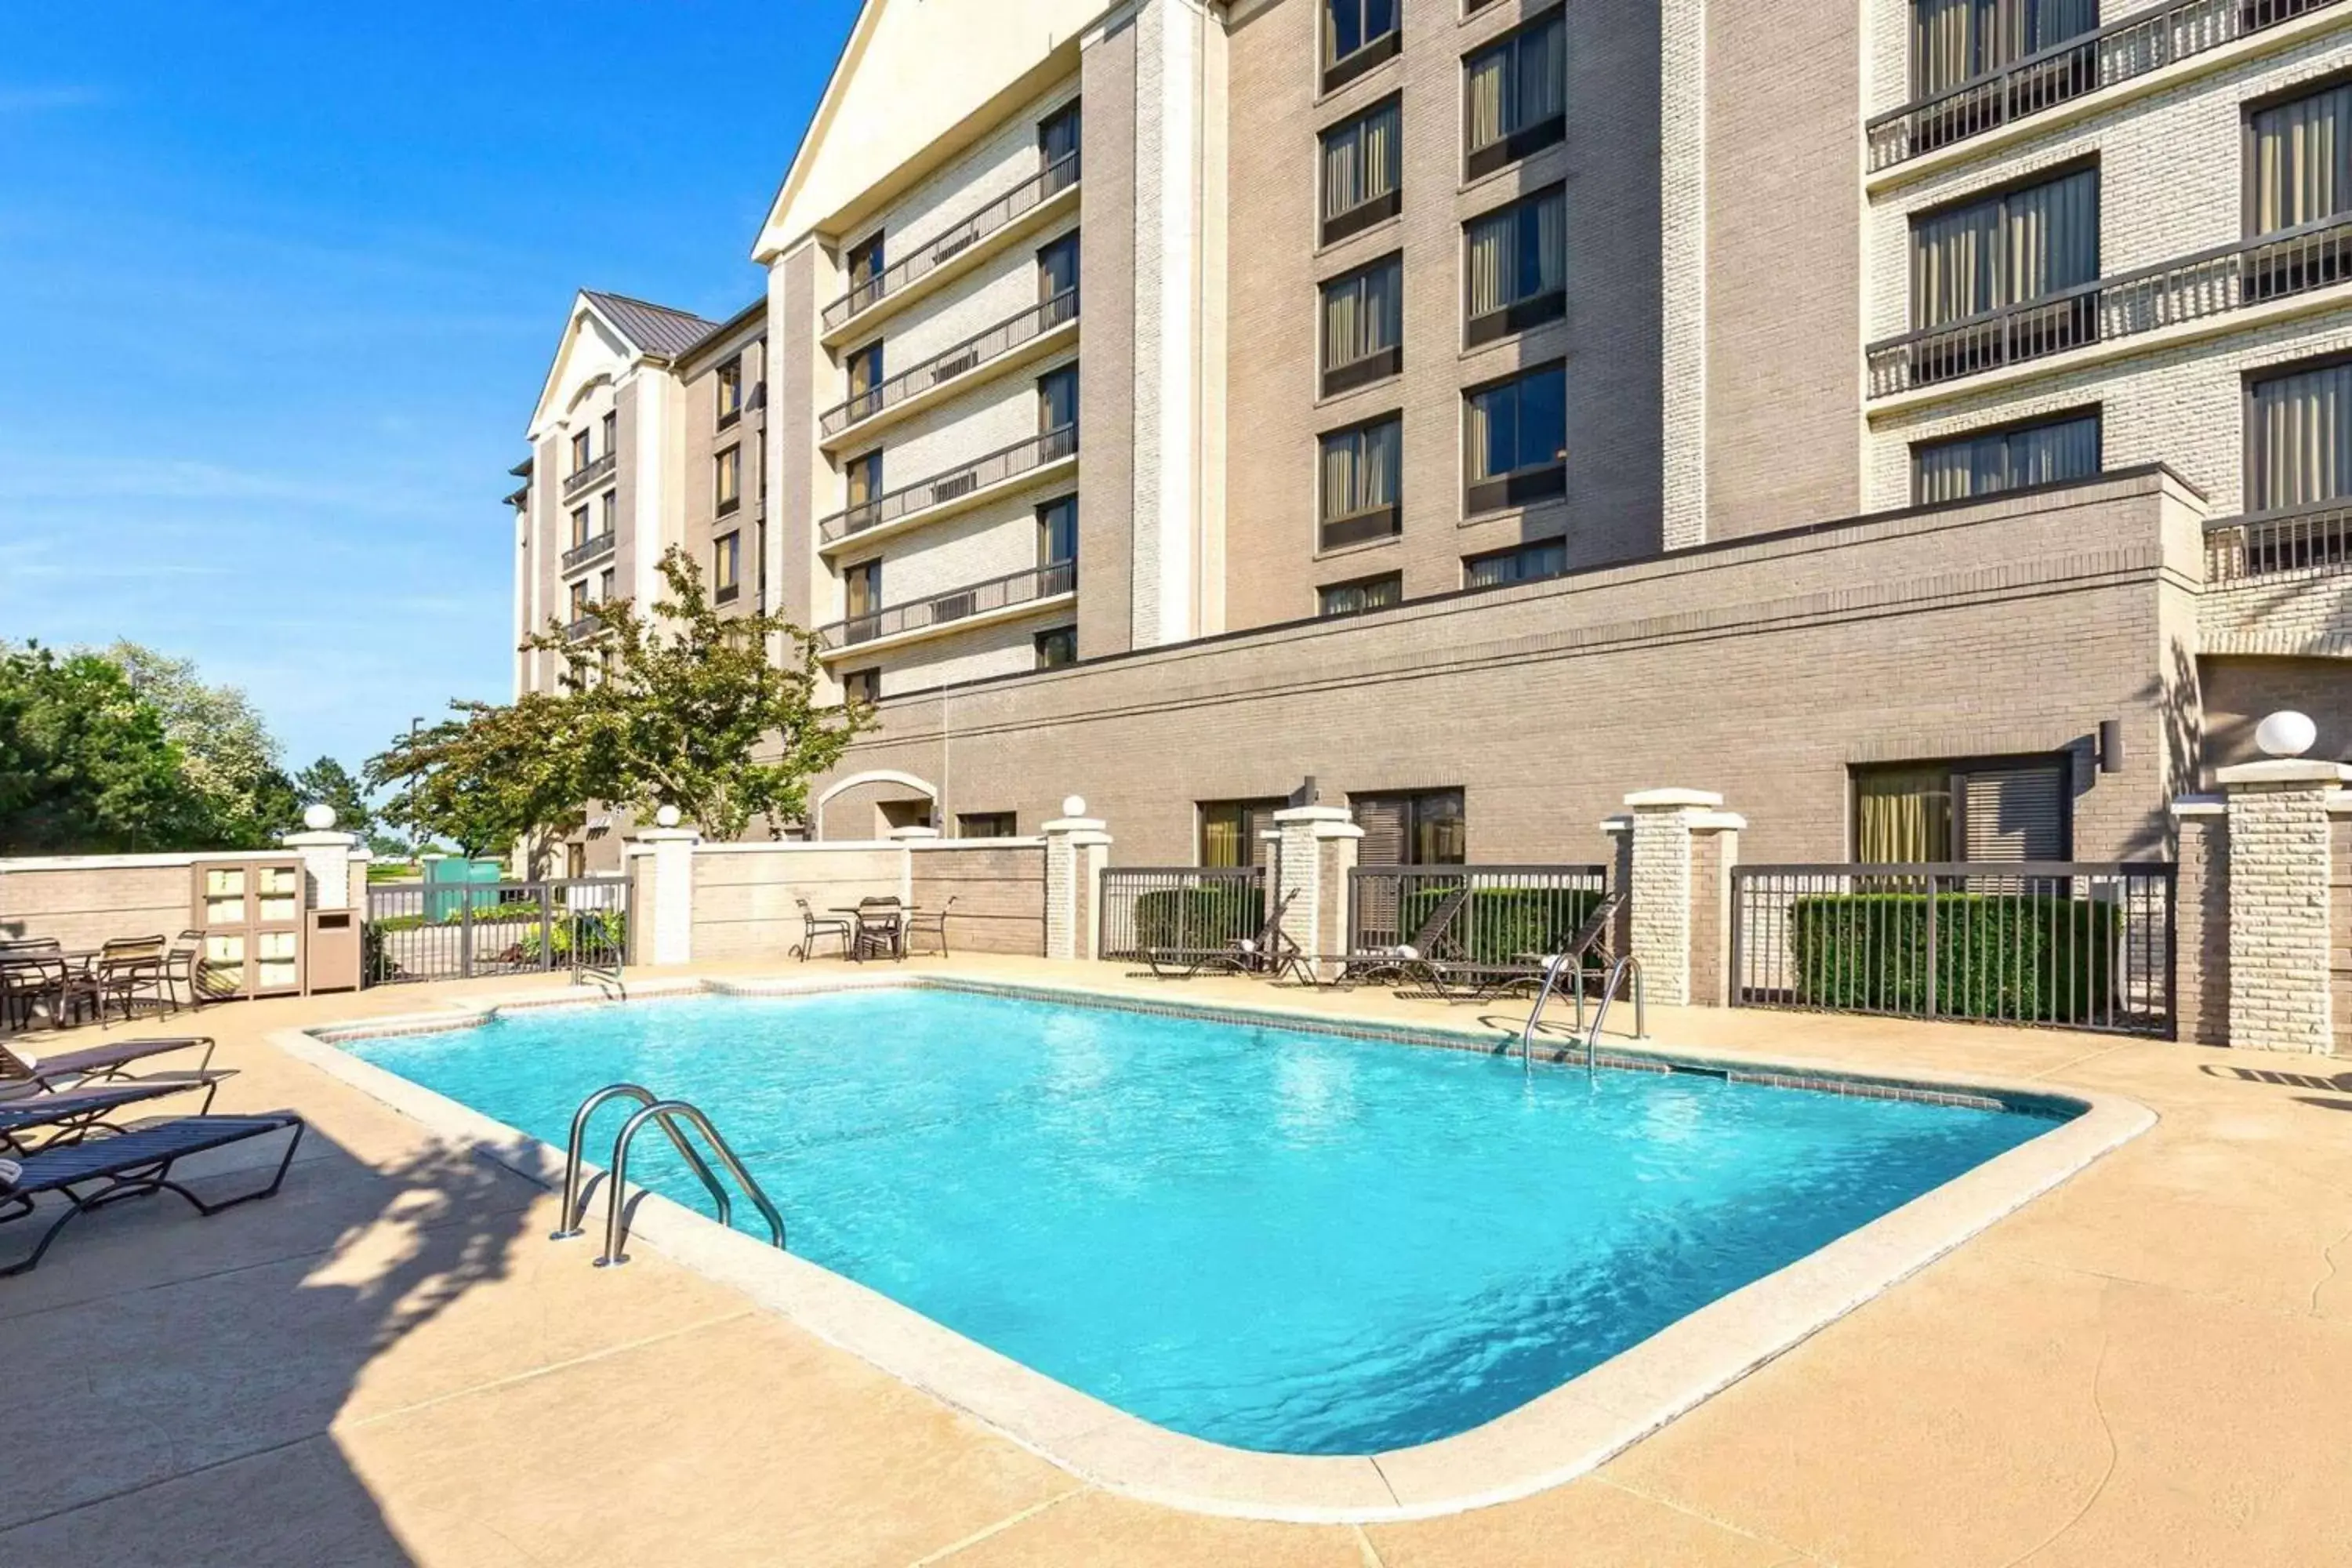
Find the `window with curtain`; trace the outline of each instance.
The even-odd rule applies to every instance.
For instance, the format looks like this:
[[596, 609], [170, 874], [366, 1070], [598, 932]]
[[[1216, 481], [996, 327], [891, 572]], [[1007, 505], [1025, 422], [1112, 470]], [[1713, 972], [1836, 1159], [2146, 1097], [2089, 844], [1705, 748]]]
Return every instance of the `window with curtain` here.
[[869, 706], [878, 702], [880, 696], [880, 671], [877, 668], [845, 671], [841, 677], [845, 700], [863, 703]]
[[1465, 227], [1465, 310], [1468, 343], [1473, 347], [1565, 314], [1565, 192], [1557, 186], [1470, 221]]
[[1914, 97], [1935, 95], [2095, 29], [2099, 26], [2099, 0], [1914, 0], [1911, 49]]
[[602, 499], [601, 505], [601, 532], [608, 537], [614, 531], [617, 521], [617, 490], [606, 490]]
[[956, 819], [956, 836], [960, 838], [1006, 838], [1017, 837], [1017, 814], [1013, 812], [958, 813]]
[[1565, 126], [1565, 13], [1556, 11], [1517, 30], [1496, 44], [1466, 58], [1465, 121], [1468, 173], [1475, 177], [1490, 172], [1563, 138]]
[[1076, 626], [1062, 626], [1037, 633], [1033, 640], [1035, 668], [1054, 668], [1074, 664], [1077, 659]]
[[2245, 505], [2249, 511], [2284, 510], [2352, 497], [2352, 362], [2293, 371], [2252, 381], [2248, 391]]
[[604, 454], [611, 455], [617, 453], [617, 412], [609, 410], [602, 416], [600, 423]]
[[1043, 165], [1050, 167], [1079, 153], [1082, 135], [1081, 104], [1075, 101], [1040, 121], [1038, 129], [1039, 146]]
[[1273, 814], [1286, 807], [1288, 801], [1279, 797], [1202, 802], [1199, 806], [1200, 834], [1198, 864], [1204, 868], [1231, 868], [1267, 863], [1271, 847], [1259, 835], [1275, 829]]
[[576, 621], [584, 617], [588, 606], [592, 602], [589, 584], [586, 578], [571, 584], [569, 589], [570, 619]]
[[583, 429], [572, 436], [572, 469], [576, 471], [588, 466], [591, 460], [592, 432]]
[[1914, 502], [1922, 505], [2096, 475], [2102, 468], [2101, 419], [2095, 411], [1928, 443], [1913, 447]]
[[1322, 286], [1322, 361], [1324, 394], [1328, 396], [1393, 374], [1401, 368], [1402, 279], [1401, 256], [1391, 256]]
[[1969, 862], [2063, 861], [2071, 847], [2071, 761], [2063, 755], [1909, 763], [1853, 768], [1854, 859], [1873, 865]]
[[881, 609], [882, 562], [877, 558], [845, 569], [844, 577], [847, 616], [853, 619], [873, 616]]
[[1047, 244], [1037, 252], [1038, 278], [1038, 298], [1041, 302], [1052, 300], [1077, 289], [1079, 282], [1079, 236], [1074, 232]]
[[847, 504], [853, 509], [875, 500], [883, 491], [883, 451], [877, 448], [847, 460], [845, 466]]
[[1323, 70], [1325, 89], [1334, 89], [1398, 52], [1402, 0], [1322, 0], [1324, 25]]
[[2352, 211], [2352, 81], [2261, 110], [2250, 116], [2250, 215], [2253, 233], [2260, 236], [2317, 222]]
[[714, 541], [712, 578], [715, 603], [728, 603], [737, 597], [740, 591], [740, 532], [730, 532]]
[[1365, 829], [1358, 848], [1360, 865], [1458, 865], [1466, 863], [1466, 816], [1464, 793], [1459, 787], [1433, 790], [1351, 795], [1349, 805], [1357, 826]]
[[590, 509], [584, 505], [574, 510], [572, 514], [572, 544], [575, 547], [584, 543], [590, 536], [589, 530]]
[[1466, 557], [1463, 562], [1465, 587], [1474, 589], [1491, 588], [1559, 576], [1567, 571], [1567, 555], [1564, 539], [1555, 539], [1521, 545], [1511, 549]]
[[1401, 486], [1402, 419], [1392, 416], [1372, 424], [1325, 435], [1320, 441], [1320, 513], [1323, 548], [1395, 533]]
[[2099, 172], [2095, 166], [1916, 218], [1912, 225], [1912, 317], [1915, 329], [1944, 325], [2002, 307], [2024, 303], [2097, 280], [2099, 274]]
[[722, 514], [733, 510], [740, 503], [740, 447], [730, 447], [714, 457], [714, 498], [717, 510]]
[[[848, 397], [853, 401], [866, 399], [883, 381], [883, 342], [877, 341], [851, 352], [844, 361]], [[868, 411], [862, 405], [852, 414], [860, 414]]]
[[1392, 573], [1321, 587], [1318, 591], [1318, 616], [1329, 618], [1357, 615], [1402, 603], [1402, 574]]
[[1048, 373], [1038, 379], [1038, 427], [1040, 435], [1076, 425], [1078, 416], [1078, 366], [1072, 364]]
[[1465, 395], [1465, 510], [1474, 512], [1522, 504], [1542, 497], [1565, 493], [1565, 368], [1553, 364]]
[[870, 295], [886, 267], [884, 235], [879, 231], [849, 249], [844, 257], [851, 289]]
[[742, 407], [742, 362], [739, 357], [720, 365], [716, 372], [716, 394], [718, 418], [722, 426], [739, 416]]
[[1400, 98], [1392, 97], [1322, 133], [1322, 239], [1327, 245], [1395, 214], [1400, 209], [1402, 110]]
[[1058, 498], [1036, 508], [1038, 565], [1049, 565], [1074, 561], [1077, 552], [1077, 498], [1074, 495]]

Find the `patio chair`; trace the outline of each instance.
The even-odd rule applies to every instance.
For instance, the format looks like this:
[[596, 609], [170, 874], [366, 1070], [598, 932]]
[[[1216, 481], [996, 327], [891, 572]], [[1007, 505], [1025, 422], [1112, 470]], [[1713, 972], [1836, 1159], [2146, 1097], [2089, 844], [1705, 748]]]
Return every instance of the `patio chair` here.
[[854, 932], [853, 922], [848, 918], [819, 915], [804, 897], [795, 896], [795, 902], [803, 922], [803, 939], [792, 951], [804, 963], [812, 956], [815, 942], [825, 935], [838, 940], [843, 955], [846, 956]]
[[[78, 1216], [118, 1202], [167, 1191], [176, 1194], [207, 1217], [241, 1204], [274, 1195], [281, 1186], [305, 1130], [301, 1118], [287, 1111], [251, 1116], [160, 1118], [133, 1124], [114, 1136], [43, 1151], [18, 1161], [0, 1162], [0, 1226], [37, 1213], [37, 1198], [55, 1193], [68, 1205], [26, 1257], [0, 1269], [0, 1279], [25, 1273], [36, 1268], [61, 1229]], [[188, 1157], [289, 1129], [292, 1134], [268, 1186], [210, 1204], [171, 1178], [175, 1163]]]
[[927, 936], [936, 942], [938, 955], [944, 958], [950, 955], [947, 933], [947, 920], [958, 898], [950, 895], [936, 911], [910, 912], [904, 917], [905, 940], [910, 951], [915, 937]]
[[36, 1011], [45, 1011], [52, 1027], [62, 1027], [86, 1010], [95, 1011], [97, 994], [85, 965], [69, 961], [58, 938], [10, 939], [0, 942], [0, 1026], [30, 1030]]
[[203, 934], [195, 930], [184, 930], [172, 942], [165, 955], [163, 978], [165, 997], [172, 1010], [176, 1012], [180, 1005], [178, 998], [180, 987], [184, 986], [188, 996], [187, 1005], [193, 1010], [200, 1008], [205, 999], [202, 989]]
[[19, 1155], [85, 1141], [94, 1133], [120, 1134], [127, 1130], [111, 1117], [125, 1107], [201, 1089], [205, 1095], [198, 1115], [209, 1110], [219, 1083], [229, 1072], [211, 1070], [185, 1075], [170, 1075], [0, 1100], [0, 1148]]
[[131, 1021], [137, 1003], [151, 1000], [162, 1005], [165, 983], [167, 945], [162, 934], [145, 937], [105, 941], [90, 973], [98, 993], [98, 1012], [101, 1020], [110, 1004], [120, 1007], [124, 1022]]
[[[1409, 941], [1326, 955], [1290, 954], [1284, 963], [1284, 971], [1308, 986], [1341, 986], [1391, 975], [1405, 981], [1426, 973], [1429, 962], [1441, 956], [1439, 950], [1448, 940], [1448, 930], [1470, 900], [1470, 889], [1465, 887], [1452, 889], [1440, 899]], [[1328, 982], [1319, 976], [1320, 967], [1336, 964], [1336, 972]]]
[[1423, 972], [1430, 990], [1448, 1001], [1491, 999], [1521, 986], [1538, 986], [1552, 963], [1571, 961], [1581, 970], [1595, 952], [1607, 958], [1611, 931], [1625, 900], [1622, 891], [1610, 891], [1595, 903], [1557, 954], [1522, 954], [1507, 963], [1440, 959], [1427, 964]]
[[52, 1091], [87, 1082], [114, 1081], [130, 1077], [121, 1069], [132, 1064], [177, 1051], [201, 1049], [202, 1055], [193, 1071], [208, 1070], [215, 1043], [211, 1037], [177, 1037], [163, 1038], [120, 1041], [68, 1051], [45, 1054], [33, 1061], [0, 1046], [0, 1079], [16, 1079]]
[[856, 961], [886, 956], [895, 959], [905, 958], [905, 918], [898, 899], [885, 896], [861, 899], [856, 911], [850, 956]]
[[1238, 973], [1277, 972], [1297, 953], [1295, 946], [1282, 931], [1283, 917], [1297, 891], [1295, 888], [1267, 906], [1265, 917], [1254, 936], [1236, 939], [1216, 948], [1146, 947], [1139, 950], [1153, 976], [1160, 978], [1191, 978], [1211, 971]]

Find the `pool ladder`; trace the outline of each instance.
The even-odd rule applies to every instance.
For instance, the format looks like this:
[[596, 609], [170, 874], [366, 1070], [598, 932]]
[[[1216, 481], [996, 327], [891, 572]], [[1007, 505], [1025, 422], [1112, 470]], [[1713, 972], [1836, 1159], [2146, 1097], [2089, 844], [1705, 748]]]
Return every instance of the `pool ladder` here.
[[[1589, 1076], [1595, 1068], [1596, 1046], [1612, 1005], [1630, 973], [1635, 1013], [1635, 1038], [1646, 1038], [1646, 1010], [1642, 970], [1638, 960], [1630, 954], [1617, 959], [1609, 971], [1590, 1029], [1584, 1033], [1585, 1064]], [[1579, 1028], [1584, 1027], [1583, 985], [1580, 955], [1565, 954], [1553, 957], [1547, 964], [1544, 981], [1521, 1034], [1523, 1072], [1532, 1074], [1532, 1038], [1563, 972], [1574, 972]]]
[[551, 1240], [580, 1237], [591, 1194], [584, 1190], [583, 1152], [589, 1122], [597, 1110], [614, 1099], [630, 1099], [639, 1107], [624, 1124], [616, 1136], [607, 1173], [609, 1184], [604, 1248], [595, 1266], [616, 1266], [628, 1260], [623, 1249], [627, 1224], [626, 1176], [630, 1148], [637, 1133], [649, 1124], [658, 1126], [712, 1196], [720, 1226], [730, 1225], [732, 1202], [709, 1161], [694, 1147], [682, 1127], [698, 1134], [767, 1222], [772, 1246], [786, 1250], [785, 1225], [779, 1212], [705, 1114], [689, 1101], [661, 1099], [641, 1085], [625, 1082], [609, 1085], [588, 1096], [574, 1113], [568, 1142], [561, 1215], [562, 1227], [551, 1234]]

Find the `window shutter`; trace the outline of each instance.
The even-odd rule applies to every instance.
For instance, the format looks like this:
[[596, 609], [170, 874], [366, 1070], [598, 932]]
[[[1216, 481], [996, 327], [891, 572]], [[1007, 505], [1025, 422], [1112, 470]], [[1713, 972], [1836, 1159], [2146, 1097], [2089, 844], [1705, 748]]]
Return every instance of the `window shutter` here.
[[2054, 861], [2065, 858], [2065, 775], [2059, 768], [2044, 766], [2027, 769], [1984, 771], [1962, 776], [1964, 855], [1968, 861]]
[[1365, 834], [1359, 845], [1359, 864], [1369, 866], [1392, 866], [1405, 863], [1409, 812], [1407, 801], [1400, 797], [1361, 797], [1353, 802], [1354, 819]]

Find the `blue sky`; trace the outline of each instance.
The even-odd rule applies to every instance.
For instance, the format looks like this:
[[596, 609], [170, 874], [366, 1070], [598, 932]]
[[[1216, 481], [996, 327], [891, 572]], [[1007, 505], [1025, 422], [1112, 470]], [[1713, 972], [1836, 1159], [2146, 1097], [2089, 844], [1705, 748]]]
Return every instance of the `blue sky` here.
[[761, 291], [748, 249], [856, 14], [856, 0], [549, 5], [432, 0], [396, 6], [134, 0], [105, 5], [0, 4], [0, 311], [9, 343], [0, 368], [0, 636], [68, 644], [131, 637], [249, 689], [298, 765], [323, 752], [355, 764], [415, 715], [437, 714], [449, 698], [509, 695], [510, 521], [499, 499], [575, 288], [604, 287], [720, 318]]

